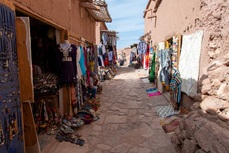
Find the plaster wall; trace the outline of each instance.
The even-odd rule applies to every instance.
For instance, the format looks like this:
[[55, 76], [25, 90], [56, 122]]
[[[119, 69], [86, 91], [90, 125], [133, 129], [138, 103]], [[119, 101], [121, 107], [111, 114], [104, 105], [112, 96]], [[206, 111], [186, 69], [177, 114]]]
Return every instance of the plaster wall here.
[[68, 0], [64, 1], [60, 0], [41, 0], [37, 1], [29, 0], [14, 0], [13, 2], [19, 4], [24, 7], [28, 9], [32, 12], [41, 16], [50, 21], [59, 25], [65, 29], [68, 30], [69, 35], [71, 35], [77, 38], [83, 37], [85, 39], [89, 42], [92, 43], [96, 43], [95, 32], [96, 28], [95, 27], [95, 21], [90, 15], [86, 9], [80, 6], [80, 1], [72, 0]]

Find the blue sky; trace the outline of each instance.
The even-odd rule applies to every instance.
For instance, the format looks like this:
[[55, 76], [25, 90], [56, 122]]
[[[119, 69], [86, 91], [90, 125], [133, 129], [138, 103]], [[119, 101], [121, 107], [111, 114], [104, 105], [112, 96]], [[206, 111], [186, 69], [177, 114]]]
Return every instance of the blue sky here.
[[112, 18], [112, 22], [111, 23], [107, 23], [107, 26], [109, 30], [113, 30], [119, 32], [118, 36], [119, 36], [117, 47], [119, 49], [123, 48], [128, 47], [134, 43], [138, 43], [139, 41], [139, 37], [143, 35], [144, 35], [144, 23], [143, 12], [145, 9], [148, 2], [148, 0], [105, 0], [108, 5], [108, 9], [110, 14]]

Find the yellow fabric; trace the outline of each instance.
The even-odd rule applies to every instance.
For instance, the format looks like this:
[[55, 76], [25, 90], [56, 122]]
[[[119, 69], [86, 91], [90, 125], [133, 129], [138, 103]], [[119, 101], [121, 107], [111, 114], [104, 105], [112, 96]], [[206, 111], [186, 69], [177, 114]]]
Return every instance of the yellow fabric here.
[[94, 65], [95, 65], [94, 61], [90, 62], [89, 63], [90, 71], [93, 72], [94, 72]]
[[169, 42], [167, 41], [165, 41], [165, 49], [168, 49], [169, 47]]

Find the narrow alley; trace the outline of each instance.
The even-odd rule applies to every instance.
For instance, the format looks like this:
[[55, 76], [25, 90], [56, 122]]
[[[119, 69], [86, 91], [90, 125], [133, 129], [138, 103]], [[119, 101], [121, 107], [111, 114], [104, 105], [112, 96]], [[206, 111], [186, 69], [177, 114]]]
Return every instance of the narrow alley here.
[[0, 0], [0, 153], [229, 153], [229, 20], [229, 0], [107, 0]]
[[67, 153], [77, 152], [84, 153], [106, 153], [110, 152], [127, 153], [174, 153], [175, 151], [170, 141], [170, 134], [165, 133], [160, 125], [160, 119], [156, 112], [156, 107], [160, 105], [166, 105], [168, 103], [164, 96], [147, 97], [146, 89], [152, 87], [152, 84], [143, 82], [139, 76], [143, 75], [148, 72], [143, 69], [135, 69], [127, 67], [122, 67], [118, 69], [118, 74], [111, 80], [106, 80], [103, 84], [103, 91], [101, 96], [101, 108], [98, 110], [100, 119], [88, 125], [85, 125], [77, 131], [86, 141], [84, 146], [75, 145], [68, 142], [58, 142], [54, 140], [55, 145], [51, 144], [51, 147], [47, 147], [43, 153], [58, 153], [62, 152]]

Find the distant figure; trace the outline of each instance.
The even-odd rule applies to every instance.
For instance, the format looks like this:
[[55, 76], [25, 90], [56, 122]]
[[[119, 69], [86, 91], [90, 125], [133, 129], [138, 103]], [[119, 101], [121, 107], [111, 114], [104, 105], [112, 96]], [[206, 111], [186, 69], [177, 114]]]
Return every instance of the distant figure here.
[[89, 99], [91, 99], [96, 98], [97, 86], [98, 82], [99, 82], [98, 78], [95, 73], [91, 72], [90, 75], [90, 83], [88, 87], [88, 92], [90, 95]]

